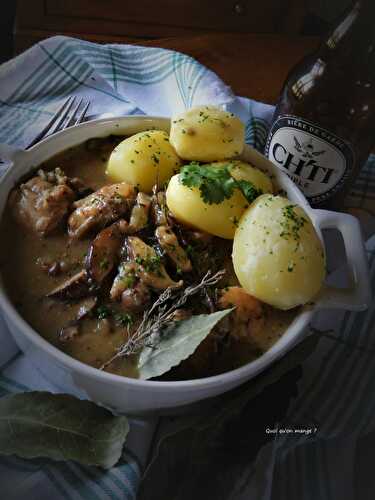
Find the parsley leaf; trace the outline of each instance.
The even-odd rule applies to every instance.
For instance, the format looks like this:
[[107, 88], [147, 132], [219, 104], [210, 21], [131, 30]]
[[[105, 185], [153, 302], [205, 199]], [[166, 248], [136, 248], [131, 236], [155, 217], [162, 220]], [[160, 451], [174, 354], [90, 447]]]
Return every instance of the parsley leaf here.
[[180, 172], [180, 180], [182, 184], [188, 187], [195, 187], [199, 188], [201, 196], [204, 202], [208, 204], [218, 204], [226, 199], [231, 197], [236, 184], [235, 180], [231, 177], [227, 167], [221, 168], [214, 168], [210, 166], [201, 165], [197, 163], [192, 163], [183, 167]]
[[261, 189], [257, 189], [250, 181], [242, 180], [236, 180], [237, 183], [242, 192], [249, 203], [251, 203], [259, 196], [263, 193]]
[[102, 306], [97, 307], [96, 312], [97, 318], [100, 319], [104, 319], [110, 317], [112, 312], [109, 307], [105, 305], [100, 305]]
[[131, 315], [127, 313], [116, 313], [114, 317], [115, 320], [120, 326], [125, 327], [130, 327], [133, 323], [133, 319]]
[[232, 177], [230, 173], [230, 165], [220, 168], [216, 168], [209, 165], [201, 165], [195, 161], [181, 168], [179, 179], [181, 183], [189, 188], [196, 187], [199, 189], [203, 201], [208, 204], [219, 204], [233, 195], [234, 189], [240, 189], [243, 194], [249, 203], [250, 203], [263, 192], [256, 188], [251, 182], [244, 180], [237, 180]]

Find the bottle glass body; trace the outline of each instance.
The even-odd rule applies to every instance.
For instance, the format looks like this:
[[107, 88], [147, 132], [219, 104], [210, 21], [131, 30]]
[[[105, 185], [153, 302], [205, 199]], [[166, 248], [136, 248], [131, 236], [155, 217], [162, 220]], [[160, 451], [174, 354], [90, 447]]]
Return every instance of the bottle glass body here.
[[315, 54], [308, 56], [293, 69], [284, 84], [267, 141], [265, 153], [268, 158], [285, 171], [299, 186], [314, 206], [333, 208], [342, 208], [344, 198], [363, 164], [366, 160], [375, 141], [375, 0], [363, 0], [357, 2], [332, 31]]

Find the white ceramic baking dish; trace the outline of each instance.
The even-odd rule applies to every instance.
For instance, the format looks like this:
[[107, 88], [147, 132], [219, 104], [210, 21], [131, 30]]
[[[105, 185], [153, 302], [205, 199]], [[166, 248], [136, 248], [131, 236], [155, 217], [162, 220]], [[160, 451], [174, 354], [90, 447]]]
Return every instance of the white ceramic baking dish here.
[[[19, 347], [48, 379], [59, 387], [87, 397], [116, 411], [131, 414], [141, 414], [154, 411], [174, 411], [178, 408], [225, 392], [254, 377], [282, 356], [309, 333], [308, 326], [314, 313], [321, 308], [336, 308], [352, 310], [361, 310], [366, 308], [370, 300], [370, 291], [367, 264], [358, 220], [349, 215], [321, 210], [312, 210], [301, 192], [287, 176], [254, 149], [246, 147], [243, 158], [258, 167], [272, 174], [280, 188], [285, 190], [289, 199], [303, 206], [311, 218], [320, 237], [322, 228], [335, 228], [342, 233], [352, 285], [347, 289], [336, 289], [325, 286], [314, 304], [304, 307], [284, 334], [274, 346], [259, 358], [235, 370], [216, 376], [188, 381], [165, 382], [136, 380], [107, 373], [84, 364], [63, 353], [45, 340], [27, 324], [11, 303], [0, 280], [0, 307], [10, 331]], [[0, 145], [0, 157], [9, 161], [11, 165], [0, 181], [0, 218], [3, 212], [9, 192], [23, 177], [41, 163], [60, 152], [94, 137], [103, 137], [113, 134], [131, 134], [152, 128], [169, 129], [169, 119], [149, 117], [123, 117], [116, 119], [103, 119], [85, 123], [58, 133], [44, 140], [27, 151], [18, 151], [4, 145]]]

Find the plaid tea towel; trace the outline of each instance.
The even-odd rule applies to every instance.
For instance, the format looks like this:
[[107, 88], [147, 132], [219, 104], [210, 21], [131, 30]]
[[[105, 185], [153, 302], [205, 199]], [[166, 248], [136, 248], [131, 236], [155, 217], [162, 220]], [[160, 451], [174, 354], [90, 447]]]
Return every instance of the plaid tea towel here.
[[[148, 114], [166, 116], [198, 104], [213, 104], [225, 107], [239, 116], [246, 125], [246, 142], [262, 152], [274, 107], [243, 98], [236, 98], [228, 87], [213, 73], [186, 55], [163, 49], [121, 45], [100, 45], [64, 37], [53, 37], [42, 42], [0, 67], [0, 141], [22, 148], [43, 126], [68, 95], [90, 98], [91, 103], [87, 119], [100, 115]], [[264, 448], [259, 455], [247, 488], [232, 498], [249, 500], [310, 499], [328, 500], [339, 498], [354, 500], [349, 495], [354, 489], [354, 461], [365, 437], [373, 431], [373, 397], [371, 351], [374, 340], [374, 311], [372, 307], [367, 313], [334, 315], [324, 313], [318, 318], [319, 326], [334, 331], [306, 363], [298, 397], [290, 410], [290, 415], [316, 414], [325, 431], [308, 441], [279, 439]], [[25, 497], [38, 500], [63, 499], [127, 500], [135, 497], [155, 425], [155, 420], [131, 420], [131, 434], [120, 463], [109, 472], [67, 463], [59, 463], [43, 460], [27, 461], [15, 458], [0, 458], [1, 497], [5, 500]], [[0, 354], [0, 395], [33, 389], [55, 390], [17, 349], [0, 318], [0, 336], [2, 347]], [[365, 234], [369, 236], [375, 232], [375, 160], [371, 158], [362, 172], [348, 202], [353, 211], [360, 216]], [[335, 477], [329, 481], [330, 459], [339, 455]], [[349, 364], [347, 346], [354, 345]], [[351, 474], [338, 474], [350, 469]]]

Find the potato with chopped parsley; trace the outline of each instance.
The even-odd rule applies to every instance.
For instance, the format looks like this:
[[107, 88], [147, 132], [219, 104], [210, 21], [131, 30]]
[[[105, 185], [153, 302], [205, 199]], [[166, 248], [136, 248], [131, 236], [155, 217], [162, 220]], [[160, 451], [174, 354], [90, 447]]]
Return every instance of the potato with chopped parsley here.
[[170, 141], [179, 156], [186, 160], [193, 160], [205, 162], [234, 158], [242, 153], [245, 142], [245, 131], [244, 124], [234, 114], [212, 106], [200, 106], [188, 110], [172, 118], [170, 136]]
[[169, 141], [168, 135], [165, 131], [157, 130], [150, 130], [144, 132], [138, 133], [122, 141], [113, 151], [109, 159], [106, 171], [107, 175], [115, 182], [127, 182], [139, 188], [139, 190], [148, 193], [152, 192], [152, 187], [158, 182], [160, 186], [169, 179], [175, 173], [179, 171], [181, 165], [181, 161]]
[[317, 295], [322, 286], [325, 276], [325, 258], [322, 244], [309, 217], [302, 208], [284, 197], [265, 194], [256, 199], [252, 205], [245, 211], [240, 220], [234, 238], [232, 259], [235, 271], [240, 283], [248, 293], [260, 300], [277, 308], [285, 310], [308, 303]]
[[233, 238], [239, 220], [242, 214], [253, 200], [263, 192], [247, 180], [237, 180], [232, 176], [228, 164], [216, 168], [211, 164], [201, 165], [197, 163], [183, 166], [180, 173], [171, 178], [166, 193], [166, 200], [168, 208], [176, 219], [185, 224], [202, 230], [217, 236], [228, 239]]

